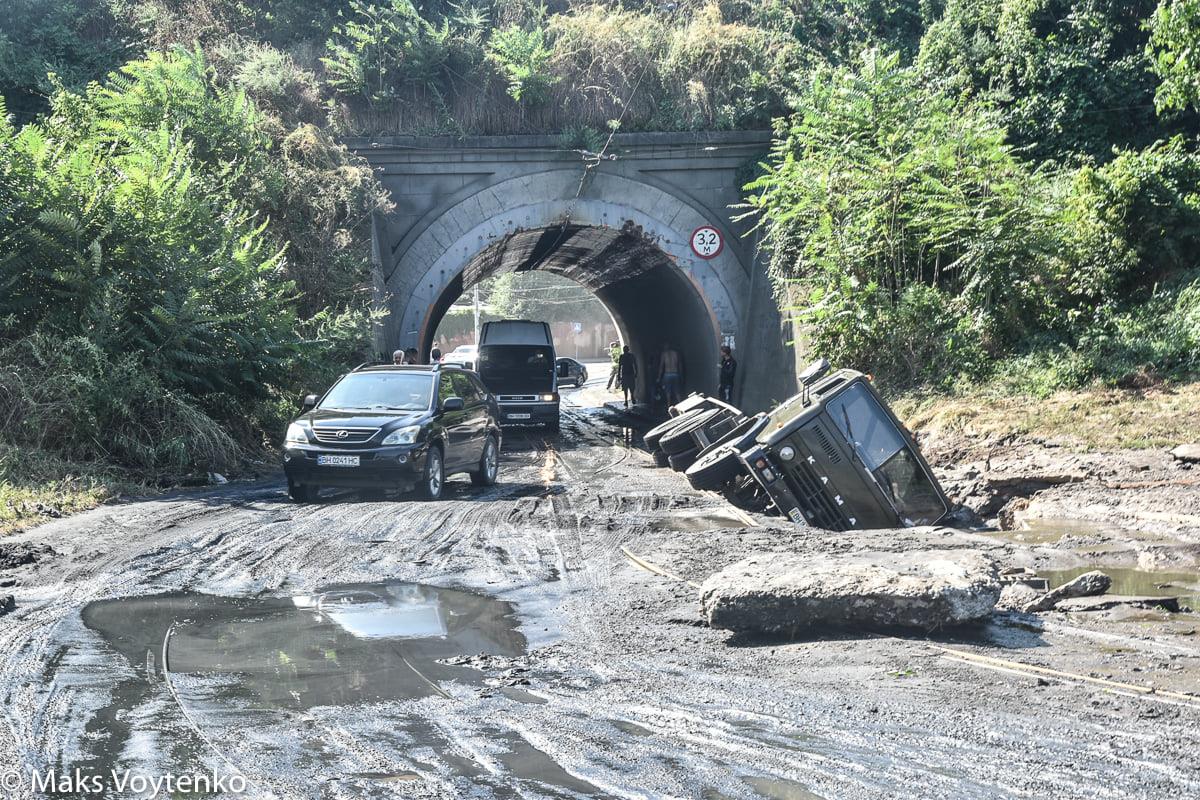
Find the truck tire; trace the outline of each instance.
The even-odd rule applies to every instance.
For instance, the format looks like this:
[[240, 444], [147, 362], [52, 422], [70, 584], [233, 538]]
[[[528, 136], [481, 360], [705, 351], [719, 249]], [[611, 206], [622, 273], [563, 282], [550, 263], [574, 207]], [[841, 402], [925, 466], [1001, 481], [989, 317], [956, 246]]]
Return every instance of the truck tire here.
[[656, 467], [665, 467], [669, 466], [669, 457], [662, 450], [655, 450], [653, 453], [654, 462]]
[[668, 462], [671, 468], [678, 472], [683, 472], [689, 468], [696, 459], [699, 452], [698, 446], [682, 452], [673, 454], [668, 456]]
[[671, 431], [659, 440], [659, 446], [669, 456], [697, 446], [697, 442], [692, 435], [693, 431], [707, 427], [722, 420], [728, 412], [723, 409], [709, 409], [692, 418], [690, 421]]
[[686, 476], [689, 482], [695, 489], [709, 491], [719, 491], [745, 471], [735, 449], [723, 446], [707, 448], [704, 454], [698, 456], [686, 470]]
[[696, 412], [688, 412], [679, 416], [673, 417], [647, 431], [643, 436], [643, 440], [647, 448], [652, 451], [658, 448], [661, 438], [692, 418]]

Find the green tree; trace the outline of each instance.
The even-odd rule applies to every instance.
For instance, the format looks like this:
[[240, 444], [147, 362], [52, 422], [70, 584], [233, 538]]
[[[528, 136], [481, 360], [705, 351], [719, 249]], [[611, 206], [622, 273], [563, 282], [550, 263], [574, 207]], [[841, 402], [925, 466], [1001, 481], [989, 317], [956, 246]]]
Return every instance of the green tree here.
[[[1005, 142], [1006, 132], [993, 116], [972, 106], [961, 107], [929, 88], [915, 69], [903, 67], [898, 56], [870, 51], [857, 68], [818, 69], [796, 101], [796, 112], [778, 123], [776, 143], [765, 175], [750, 185], [752, 208], [763, 214], [774, 279], [798, 304], [795, 313], [809, 324], [816, 343], [829, 357], [870, 369], [887, 381], [899, 384], [941, 379], [956, 371], [980, 367], [981, 352], [1017, 338], [1044, 313], [1053, 245], [1048, 226], [1049, 180], [1020, 161]], [[906, 336], [912, 355], [902, 358], [897, 338]]]
[[948, 93], [992, 103], [1001, 111], [1013, 141], [1036, 159], [1071, 159], [1081, 154], [1102, 160], [1110, 157], [1113, 146], [1145, 146], [1161, 135], [1153, 109], [1154, 84], [1145, 52], [1147, 37], [1143, 22], [1153, 11], [1153, 0], [949, 0], [944, 16], [930, 27], [922, 42], [918, 63], [926, 75], [943, 83]]
[[1200, 109], [1200, 0], [1164, 0], [1155, 11], [1150, 23], [1151, 35], [1147, 48], [1154, 72], [1162, 79], [1154, 97], [1159, 111], [1177, 111], [1187, 108]]

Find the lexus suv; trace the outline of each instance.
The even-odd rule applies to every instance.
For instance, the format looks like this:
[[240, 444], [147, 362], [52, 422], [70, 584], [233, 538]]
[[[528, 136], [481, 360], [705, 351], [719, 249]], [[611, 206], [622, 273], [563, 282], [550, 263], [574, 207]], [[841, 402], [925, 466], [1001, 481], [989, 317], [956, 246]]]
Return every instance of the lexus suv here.
[[288, 427], [284, 444], [283, 464], [290, 496], [297, 502], [315, 501], [321, 487], [341, 487], [416, 490], [424, 499], [440, 499], [446, 476], [465, 471], [475, 485], [486, 486], [496, 482], [501, 444], [497, 402], [472, 371], [436, 364], [418, 366], [364, 365], [342, 376], [321, 398], [309, 394], [303, 401], [304, 413]]

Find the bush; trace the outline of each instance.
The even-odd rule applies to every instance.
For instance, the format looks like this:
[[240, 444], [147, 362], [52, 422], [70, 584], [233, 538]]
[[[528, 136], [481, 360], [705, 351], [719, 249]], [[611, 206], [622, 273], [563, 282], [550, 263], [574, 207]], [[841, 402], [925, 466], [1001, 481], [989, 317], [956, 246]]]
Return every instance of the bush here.
[[109, 355], [88, 338], [36, 334], [0, 347], [0, 393], [5, 440], [38, 450], [66, 454], [73, 460], [105, 462], [147, 473], [181, 473], [199, 470], [226, 470], [240, 462], [243, 451], [222, 425], [194, 407], [192, 400], [169, 389], [142, 363], [137, 354]]
[[1112, 161], [1100, 168], [1084, 166], [1074, 177], [1062, 222], [1072, 243], [1071, 290], [1090, 306], [1119, 306], [1133, 300], [1144, 300], [1157, 284], [1181, 270], [1196, 266], [1200, 249], [1200, 156], [1178, 137], [1168, 142], [1159, 142], [1142, 151], [1120, 151]]
[[[989, 114], [972, 107], [959, 107], [928, 89], [914, 69], [902, 67], [896, 55], [868, 53], [859, 68], [827, 68], [817, 71], [796, 101], [796, 113], [780, 123], [768, 173], [750, 184], [750, 206], [763, 214], [773, 276], [780, 282], [797, 281], [818, 303], [832, 303], [837, 313], [814, 313], [805, 318], [816, 328], [813, 337], [827, 343], [843, 342], [830, 353], [856, 365], [874, 343], [858, 346], [854, 326], [877, 328], [885, 337], [889, 324], [917, 325], [916, 317], [940, 298], [944, 310], [959, 323], [935, 314], [928, 323], [933, 338], [975, 355], [979, 348], [998, 353], [1004, 344], [1022, 337], [1050, 311], [1051, 287], [1046, 286], [1056, 249], [1049, 218], [1050, 179], [1020, 162], [1004, 142], [1005, 132]], [[937, 381], [958, 369], [936, 356], [928, 370], [905, 365], [905, 354], [884, 350], [870, 357], [876, 372]], [[913, 287], [936, 289], [933, 294]]]

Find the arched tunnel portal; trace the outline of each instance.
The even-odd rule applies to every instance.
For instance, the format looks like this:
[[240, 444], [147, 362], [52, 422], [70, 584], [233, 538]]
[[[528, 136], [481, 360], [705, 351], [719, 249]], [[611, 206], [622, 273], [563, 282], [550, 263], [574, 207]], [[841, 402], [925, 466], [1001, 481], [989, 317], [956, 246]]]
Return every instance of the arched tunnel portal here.
[[[382, 137], [349, 143], [373, 165], [395, 208], [374, 218], [375, 293], [391, 312], [377, 330], [377, 348], [381, 353], [410, 346], [427, 353], [442, 318], [457, 298], [479, 280], [512, 271], [547, 270], [588, 287], [608, 309], [640, 363], [640, 398], [650, 395], [660, 352], [671, 342], [685, 358], [685, 391], [716, 389], [719, 345], [732, 344], [741, 366], [734, 397], [747, 409], [760, 409], [794, 392], [795, 359], [750, 232], [751, 222], [736, 219], [742, 169], [760, 157], [770, 139], [763, 131], [693, 134], [616, 134], [604, 159], [563, 149], [557, 136], [480, 137], [457, 140], [417, 137]], [[719, 231], [724, 246], [704, 257], [691, 248], [692, 233], [704, 225]]]
[[488, 245], [469, 260], [461, 272], [449, 282], [430, 308], [419, 333], [419, 352], [426, 352], [432, 345], [437, 328], [450, 306], [475, 283], [504, 273], [543, 270], [572, 280], [590, 290], [607, 309], [639, 364], [638, 399], [645, 401], [651, 398], [661, 350], [672, 344], [684, 358], [685, 384], [697, 388], [715, 386], [720, 332], [716, 319], [698, 289], [642, 229], [630, 221], [619, 229], [563, 221], [559, 224], [515, 231]]

